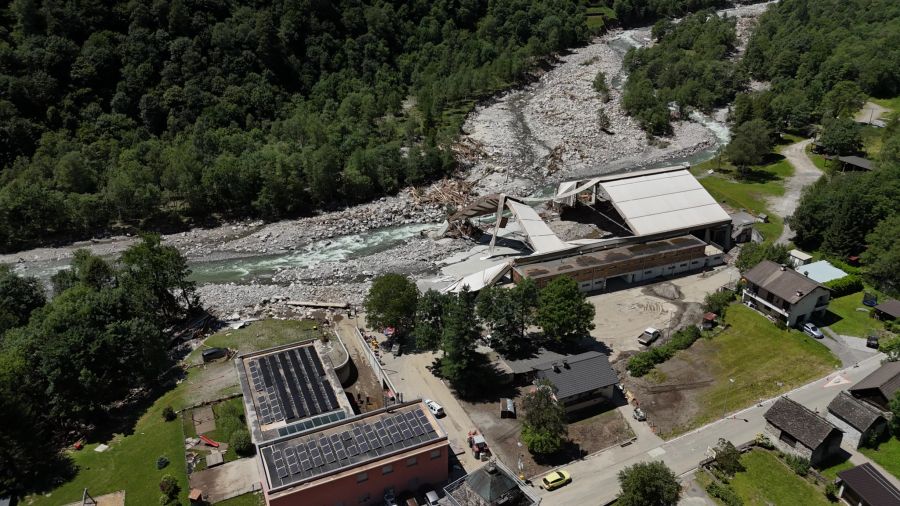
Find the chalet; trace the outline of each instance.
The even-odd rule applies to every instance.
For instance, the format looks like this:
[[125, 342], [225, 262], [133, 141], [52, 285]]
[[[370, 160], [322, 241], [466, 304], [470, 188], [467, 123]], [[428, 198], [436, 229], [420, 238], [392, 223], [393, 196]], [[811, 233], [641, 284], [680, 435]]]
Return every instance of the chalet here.
[[781, 451], [808, 459], [813, 466], [825, 461], [839, 450], [842, 438], [842, 432], [831, 423], [809, 409], [786, 397], [780, 397], [764, 415], [766, 422], [765, 430], [771, 435], [775, 445]]
[[820, 284], [794, 270], [766, 259], [743, 274], [747, 284], [742, 293], [742, 301], [790, 327], [804, 323], [813, 318], [824, 316], [830, 299], [830, 291]]
[[888, 404], [900, 389], [900, 362], [888, 362], [883, 364], [880, 368], [870, 374], [851, 387], [849, 391], [853, 396], [863, 400], [873, 405], [884, 412], [889, 410]]
[[882, 437], [888, 429], [888, 424], [884, 413], [874, 406], [860, 399], [853, 397], [850, 393], [845, 391], [838, 394], [828, 406], [826, 419], [834, 425], [844, 433], [844, 440], [852, 444], [857, 448]]
[[844, 504], [855, 506], [900, 506], [900, 491], [883, 475], [869, 463], [864, 464], [837, 473], [838, 496]]
[[536, 373], [537, 380], [546, 379], [552, 384], [557, 401], [565, 406], [567, 413], [613, 399], [614, 387], [618, 382], [618, 377], [610, 365], [606, 356], [596, 351], [590, 351], [581, 354], [569, 356], [559, 361], [544, 364]]
[[900, 319], [900, 301], [893, 299], [888, 299], [888, 300], [874, 307], [874, 313], [877, 318], [883, 321], [888, 321]]

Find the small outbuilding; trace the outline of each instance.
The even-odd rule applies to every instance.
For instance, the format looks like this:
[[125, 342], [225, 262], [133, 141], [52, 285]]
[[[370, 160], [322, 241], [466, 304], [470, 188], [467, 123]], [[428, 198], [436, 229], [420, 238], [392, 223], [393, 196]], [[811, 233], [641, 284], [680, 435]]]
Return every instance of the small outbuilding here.
[[849, 390], [852, 395], [865, 401], [884, 411], [889, 411], [888, 404], [900, 389], [900, 362], [887, 362], [870, 374], [851, 387]]
[[900, 319], [900, 301], [893, 299], [889, 299], [884, 302], [875, 306], [874, 309], [874, 313], [877, 318], [884, 321], [888, 321]]
[[830, 422], [802, 405], [786, 397], [780, 397], [764, 415], [766, 422], [765, 430], [773, 437], [773, 442], [778, 449], [784, 452], [808, 459], [814, 466], [826, 461], [832, 456], [838, 453], [842, 438], [842, 432]]
[[715, 328], [717, 324], [718, 315], [712, 312], [708, 312], [704, 314], [701, 324], [702, 330], [709, 330]]
[[891, 482], [869, 463], [865, 463], [859, 466], [837, 473], [838, 481], [838, 496], [844, 503], [854, 506], [900, 506], [900, 491]]
[[797, 249], [793, 249], [789, 251], [789, 261], [793, 267], [797, 268], [803, 265], [809, 264], [812, 259], [812, 255]]
[[864, 170], [868, 171], [873, 170], [874, 164], [872, 161], [862, 157], [856, 156], [839, 156], [838, 159], [841, 163], [844, 170]]
[[828, 406], [826, 419], [841, 430], [844, 434], [844, 440], [853, 444], [854, 447], [858, 448], [873, 440], [877, 440], [884, 435], [888, 428], [888, 424], [883, 412], [872, 405], [860, 399], [855, 398], [849, 393], [845, 391], [838, 394]]

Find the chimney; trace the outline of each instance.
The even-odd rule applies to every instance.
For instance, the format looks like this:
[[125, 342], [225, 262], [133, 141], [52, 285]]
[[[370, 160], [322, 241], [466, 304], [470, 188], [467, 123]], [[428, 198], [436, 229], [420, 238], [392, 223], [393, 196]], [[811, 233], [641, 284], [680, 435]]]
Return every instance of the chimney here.
[[563, 367], [567, 369], [571, 368], [567, 360], [563, 360]]
[[797, 290], [796, 293], [796, 294], [798, 297], [802, 297], [803, 296], [803, 292], [801, 290]]
[[553, 363], [552, 365], [554, 373], [560, 373], [560, 367], [558, 363]]
[[497, 474], [497, 468], [495, 463], [492, 459], [486, 466], [486, 470], [488, 474]]
[[786, 266], [785, 264], [781, 264], [781, 271], [786, 271]]

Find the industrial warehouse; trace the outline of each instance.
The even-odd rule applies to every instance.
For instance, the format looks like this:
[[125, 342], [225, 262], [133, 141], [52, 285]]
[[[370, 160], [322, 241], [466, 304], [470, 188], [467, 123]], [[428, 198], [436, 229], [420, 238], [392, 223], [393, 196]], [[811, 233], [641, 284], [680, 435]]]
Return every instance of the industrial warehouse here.
[[[701, 185], [685, 166], [645, 170], [561, 183], [554, 196], [548, 199], [521, 198], [500, 194], [484, 196], [453, 214], [448, 221], [452, 224], [482, 225], [491, 240], [484, 251], [487, 256], [469, 260], [444, 269], [446, 277], [456, 278], [444, 290], [457, 292], [464, 287], [475, 290], [498, 283], [518, 282], [525, 277], [533, 278], [541, 286], [563, 274], [576, 278], [582, 291], [601, 291], [660, 277], [682, 274], [722, 264], [732, 242], [732, 218]], [[597, 226], [603, 237], [563, 241], [532, 206], [543, 202], [565, 219]], [[526, 252], [497, 244], [499, 239], [507, 244], [515, 240], [527, 246]]]

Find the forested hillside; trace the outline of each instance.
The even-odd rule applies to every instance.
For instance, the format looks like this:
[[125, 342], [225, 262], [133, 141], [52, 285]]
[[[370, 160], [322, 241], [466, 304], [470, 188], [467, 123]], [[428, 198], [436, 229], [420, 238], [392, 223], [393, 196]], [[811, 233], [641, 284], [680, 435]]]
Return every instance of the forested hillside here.
[[150, 227], [191, 218], [251, 215], [271, 219], [364, 200], [446, 174], [454, 162], [447, 142], [455, 136], [471, 101], [512, 83], [540, 56], [586, 41], [587, 31], [582, 8], [576, 0], [426, 1], [341, 0], [337, 1], [158, 0], [153, 2], [100, 0], [73, 2], [15, 0], [0, 12], [0, 248], [8, 250], [55, 238], [91, 234], [117, 223]]

